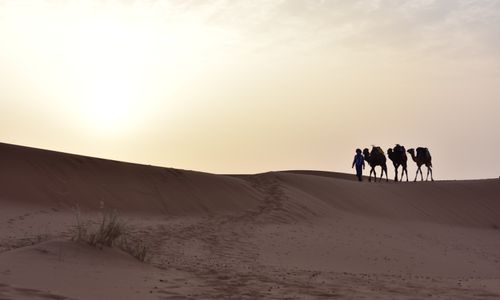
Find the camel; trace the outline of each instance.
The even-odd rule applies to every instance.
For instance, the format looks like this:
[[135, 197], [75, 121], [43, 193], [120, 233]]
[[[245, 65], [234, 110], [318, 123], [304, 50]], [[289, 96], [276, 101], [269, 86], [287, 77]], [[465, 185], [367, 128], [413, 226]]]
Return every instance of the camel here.
[[425, 165], [427, 168], [427, 173], [426, 182], [428, 179], [430, 173], [431, 177], [431, 180], [434, 181], [432, 173], [432, 159], [429, 151], [428, 148], [420, 147], [419, 146], [416, 150], [416, 154], [415, 156], [415, 151], [413, 148], [406, 151], [411, 154], [411, 156], [413, 160], [417, 165], [418, 168], [416, 174], [414, 181], [416, 181], [418, 176], [419, 171], [421, 175], [421, 181], [423, 181], [423, 174], [421, 168], [422, 165]]
[[385, 171], [386, 177], [386, 181], [388, 181], [386, 159], [385, 155], [383, 151], [380, 147], [373, 146], [371, 152], [366, 147], [363, 151], [363, 153], [365, 161], [367, 161], [371, 168], [369, 177], [369, 181], [371, 181], [371, 176], [373, 172], [375, 180], [376, 181], [377, 180], [375, 168], [377, 166], [381, 166], [382, 170], [380, 181], [381, 181], [384, 173]]
[[395, 170], [395, 180], [397, 183], [398, 179], [398, 169], [400, 165], [402, 168], [401, 178], [400, 181], [403, 181], [403, 177], [405, 173], [406, 175], [406, 181], [408, 181], [407, 162], [407, 157], [405, 147], [398, 144], [393, 148], [389, 148], [387, 152], [389, 158], [393, 163]]

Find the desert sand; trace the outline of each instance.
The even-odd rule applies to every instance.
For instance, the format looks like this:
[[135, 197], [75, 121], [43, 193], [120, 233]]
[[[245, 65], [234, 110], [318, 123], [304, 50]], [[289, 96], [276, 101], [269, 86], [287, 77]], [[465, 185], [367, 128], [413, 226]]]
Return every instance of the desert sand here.
[[[5, 144], [0, 144], [0, 299], [428, 299], [500, 299], [500, 180], [446, 181], [408, 183], [355, 181], [355, 175], [315, 171], [288, 171], [249, 175], [220, 175], [120, 162]], [[85, 218], [96, 221], [103, 210], [116, 210], [135, 237], [147, 245], [148, 261], [142, 262], [116, 247], [91, 247], [87, 243], [71, 241], [75, 224], [76, 206]]]

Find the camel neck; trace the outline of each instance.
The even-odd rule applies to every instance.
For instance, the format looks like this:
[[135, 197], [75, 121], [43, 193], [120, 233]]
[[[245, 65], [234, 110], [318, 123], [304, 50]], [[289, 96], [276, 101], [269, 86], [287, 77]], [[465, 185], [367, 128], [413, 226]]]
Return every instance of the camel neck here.
[[417, 161], [416, 158], [415, 154], [410, 152], [410, 154], [412, 158], [412, 160], [416, 162]]

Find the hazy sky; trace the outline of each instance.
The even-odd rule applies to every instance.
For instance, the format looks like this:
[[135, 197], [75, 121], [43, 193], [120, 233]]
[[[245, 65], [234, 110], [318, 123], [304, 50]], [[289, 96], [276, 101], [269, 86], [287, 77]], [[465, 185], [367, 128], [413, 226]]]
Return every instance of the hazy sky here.
[[[315, 169], [349, 172], [355, 148], [379, 145], [385, 149], [399, 142], [407, 147], [426, 146], [432, 151], [435, 179], [452, 179], [498, 177], [500, 172], [500, 0], [322, 0], [277, 0], [239, 1], [235, 0], [147, 1], [0, 1], [0, 141], [4, 142], [127, 161], [220, 173], [246, 173], [290, 169]], [[410, 177], [414, 177], [415, 165], [410, 162]]]

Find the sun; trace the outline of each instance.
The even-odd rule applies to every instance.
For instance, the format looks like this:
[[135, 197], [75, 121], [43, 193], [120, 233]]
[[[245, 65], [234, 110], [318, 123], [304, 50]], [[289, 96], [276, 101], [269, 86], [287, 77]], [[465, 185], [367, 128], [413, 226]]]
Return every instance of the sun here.
[[127, 93], [127, 90], [120, 87], [109, 86], [105, 83], [103, 83], [104, 87], [100, 88], [91, 89], [88, 94], [85, 101], [81, 105], [81, 116], [85, 119], [87, 126], [98, 132], [105, 133], [126, 130], [134, 125], [133, 122], [135, 118], [133, 97]]
[[81, 86], [77, 95], [79, 107], [79, 115], [84, 119], [84, 123], [98, 133], [115, 132], [122, 130], [126, 130], [132, 127], [136, 116], [134, 107], [140, 104], [140, 97], [139, 92], [141, 85], [141, 81], [135, 81], [134, 76], [123, 76], [112, 68], [108, 70], [103, 70], [101, 74], [97, 73], [92, 76], [82, 78]]
[[79, 113], [87, 126], [99, 133], [124, 131], [134, 126], [135, 117], [137, 112], [135, 108], [142, 103], [148, 92], [148, 74], [152, 73], [148, 68], [151, 64], [149, 43], [147, 39], [147, 34], [129, 26], [125, 23], [105, 21], [82, 25], [76, 38], [78, 45], [75, 50], [72, 64], [73, 68], [72, 79], [72, 91], [79, 104]]
[[171, 20], [153, 5], [129, 5], [115, 3], [102, 3], [97, 6], [74, 2], [59, 6], [42, 7], [28, 11], [19, 11], [19, 18], [13, 18], [8, 34], [22, 41], [13, 52], [18, 60], [29, 66], [30, 74], [52, 101], [58, 102], [69, 123], [91, 135], [103, 135], [126, 134], [141, 127], [159, 114], [155, 107], [169, 108], [160, 116], [174, 115], [177, 108], [192, 105], [193, 81], [214, 68], [223, 69], [223, 62], [231, 62], [227, 46], [234, 36], [229, 32], [213, 28], [186, 14], [179, 19]]

